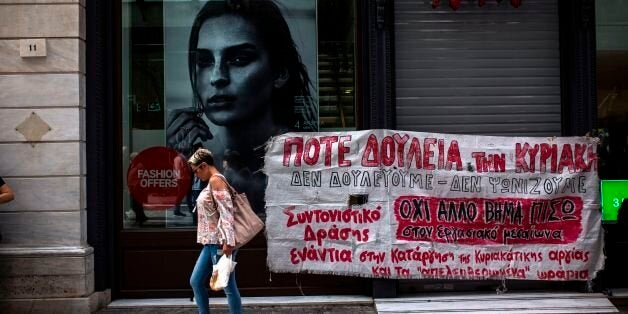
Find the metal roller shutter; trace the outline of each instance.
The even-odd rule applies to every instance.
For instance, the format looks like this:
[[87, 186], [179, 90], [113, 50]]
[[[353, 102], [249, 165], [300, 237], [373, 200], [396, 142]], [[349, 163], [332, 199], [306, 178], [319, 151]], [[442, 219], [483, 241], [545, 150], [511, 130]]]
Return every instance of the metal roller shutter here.
[[558, 0], [524, 1], [520, 8], [513, 8], [508, 1], [488, 1], [484, 7], [477, 7], [477, 1], [463, 1], [459, 10], [453, 11], [444, 0], [439, 9], [432, 10], [430, 0], [394, 0], [395, 26], [396, 119], [397, 129], [430, 132], [499, 135], [545, 136], [560, 135], [561, 125], [559, 39]]

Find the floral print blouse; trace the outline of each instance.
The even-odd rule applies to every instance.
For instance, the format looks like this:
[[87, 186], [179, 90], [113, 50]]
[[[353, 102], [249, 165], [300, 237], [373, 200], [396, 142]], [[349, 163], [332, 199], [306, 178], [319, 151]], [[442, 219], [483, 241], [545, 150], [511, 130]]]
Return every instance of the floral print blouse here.
[[[198, 216], [197, 237], [197, 243], [204, 244], [221, 244], [225, 243], [230, 246], [235, 246], [235, 235], [233, 221], [233, 205], [230, 193], [227, 189], [219, 190], [212, 190], [209, 183], [201, 192], [197, 199], [197, 212]], [[213, 205], [215, 199], [217, 207]]]

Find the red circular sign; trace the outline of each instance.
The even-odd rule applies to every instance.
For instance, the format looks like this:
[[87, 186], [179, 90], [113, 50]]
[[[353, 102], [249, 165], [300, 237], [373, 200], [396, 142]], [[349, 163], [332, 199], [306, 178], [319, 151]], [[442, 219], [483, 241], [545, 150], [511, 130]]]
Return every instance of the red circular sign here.
[[184, 156], [173, 149], [165, 147], [151, 147], [142, 151], [132, 160], [127, 173], [127, 185], [132, 197], [138, 202], [148, 209], [166, 209], [171, 208], [182, 201], [189, 191], [191, 184], [191, 172]]

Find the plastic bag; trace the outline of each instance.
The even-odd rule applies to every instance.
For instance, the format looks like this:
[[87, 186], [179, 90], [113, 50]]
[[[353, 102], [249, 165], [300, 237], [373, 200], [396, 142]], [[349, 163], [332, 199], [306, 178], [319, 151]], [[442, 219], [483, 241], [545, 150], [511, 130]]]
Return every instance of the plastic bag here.
[[233, 261], [232, 257], [233, 255], [228, 256], [222, 255], [217, 264], [213, 266], [213, 270], [212, 275], [210, 279], [210, 288], [215, 291], [219, 291], [223, 289], [227, 286], [229, 279], [230, 273], [234, 270], [237, 263]]

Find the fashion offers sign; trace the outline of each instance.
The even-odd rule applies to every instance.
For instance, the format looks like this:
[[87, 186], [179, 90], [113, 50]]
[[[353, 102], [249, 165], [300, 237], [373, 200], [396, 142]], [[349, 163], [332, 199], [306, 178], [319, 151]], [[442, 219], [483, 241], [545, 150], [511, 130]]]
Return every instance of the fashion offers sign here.
[[387, 130], [369, 130], [352, 132], [288, 133], [274, 138], [269, 144], [265, 159], [265, 170], [269, 178], [266, 194], [267, 217], [268, 265], [274, 272], [303, 272], [389, 278], [572, 280], [590, 280], [603, 265], [601, 219], [597, 170], [596, 139], [580, 137], [502, 137], [438, 134]]
[[127, 186], [134, 200], [143, 206], [144, 208], [165, 210], [171, 208], [182, 201], [189, 191], [192, 179], [192, 175], [187, 164], [185, 157], [173, 149], [159, 146], [154, 146], [143, 150], [133, 158], [127, 172]]

